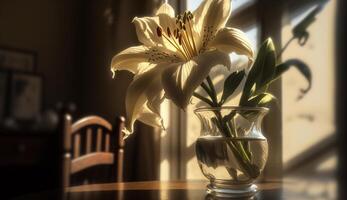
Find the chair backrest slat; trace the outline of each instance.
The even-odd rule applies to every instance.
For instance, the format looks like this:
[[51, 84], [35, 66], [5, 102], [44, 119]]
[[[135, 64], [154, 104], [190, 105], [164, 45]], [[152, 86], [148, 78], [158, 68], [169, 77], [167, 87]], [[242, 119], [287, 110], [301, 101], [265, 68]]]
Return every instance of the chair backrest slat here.
[[91, 153], [92, 149], [92, 130], [91, 128], [87, 128], [86, 135], [86, 154], [87, 154]]
[[101, 152], [102, 146], [102, 130], [103, 129], [99, 128], [97, 130], [97, 135], [96, 146], [96, 150], [97, 152]]
[[74, 152], [73, 150], [74, 155], [73, 158], [76, 158], [80, 156], [81, 136], [80, 134], [75, 134], [74, 137]]
[[106, 134], [105, 137], [105, 152], [109, 152], [110, 150], [110, 134]]

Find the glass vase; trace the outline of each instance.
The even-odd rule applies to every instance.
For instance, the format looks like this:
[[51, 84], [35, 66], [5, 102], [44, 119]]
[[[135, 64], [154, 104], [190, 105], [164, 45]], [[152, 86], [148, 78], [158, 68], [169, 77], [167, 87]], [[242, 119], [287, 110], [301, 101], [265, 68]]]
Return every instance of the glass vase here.
[[232, 197], [236, 198], [247, 197], [252, 197], [257, 191], [257, 187], [254, 183], [256, 179], [260, 176], [263, 169], [266, 163], [268, 155], [268, 146], [267, 139], [263, 136], [261, 126], [263, 118], [268, 112], [268, 108], [258, 107], [223, 107], [211, 108], [199, 108], [194, 111], [201, 123], [201, 134], [196, 143], [196, 155], [201, 170], [204, 176], [211, 182], [207, 187], [207, 192], [212, 195], [218, 197]]

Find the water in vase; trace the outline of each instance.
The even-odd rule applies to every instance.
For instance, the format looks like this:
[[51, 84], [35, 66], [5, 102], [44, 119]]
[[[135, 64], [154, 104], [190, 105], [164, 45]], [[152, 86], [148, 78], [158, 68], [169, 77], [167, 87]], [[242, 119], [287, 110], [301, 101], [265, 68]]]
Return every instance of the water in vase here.
[[248, 184], [253, 182], [260, 174], [264, 167], [267, 159], [268, 147], [266, 139], [258, 138], [260, 139], [254, 138], [249, 139], [247, 138], [228, 138], [220, 136], [202, 136], [204, 137], [199, 137], [196, 143], [196, 152], [199, 165], [204, 175], [212, 182], [220, 180], [231, 182]]

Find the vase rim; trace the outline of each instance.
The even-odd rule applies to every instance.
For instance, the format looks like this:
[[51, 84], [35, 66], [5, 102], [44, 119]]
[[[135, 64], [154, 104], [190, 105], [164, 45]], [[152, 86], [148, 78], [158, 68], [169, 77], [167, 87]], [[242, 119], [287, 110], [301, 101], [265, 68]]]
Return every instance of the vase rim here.
[[268, 112], [270, 109], [266, 107], [258, 107], [236, 106], [222, 106], [220, 107], [200, 107], [195, 109], [194, 112], [195, 113], [197, 113], [207, 111], [219, 110], [226, 109], [242, 110], [259, 111], [264, 112]]

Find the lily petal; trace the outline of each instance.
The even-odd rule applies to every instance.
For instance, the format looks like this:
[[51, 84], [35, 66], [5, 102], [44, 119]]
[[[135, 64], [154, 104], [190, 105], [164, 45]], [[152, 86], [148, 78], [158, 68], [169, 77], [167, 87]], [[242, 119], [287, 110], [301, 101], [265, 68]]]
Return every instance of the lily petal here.
[[165, 66], [157, 66], [143, 73], [141, 73], [135, 76], [134, 79], [127, 89], [126, 100], [126, 114], [127, 118], [126, 129], [129, 134], [133, 132], [133, 125], [136, 119], [140, 119], [144, 122], [148, 124], [154, 126], [158, 126], [159, 121], [160, 117], [159, 112], [151, 110], [147, 105], [154, 105], [157, 103], [156, 100], [162, 98], [161, 76], [158, 75]]
[[201, 51], [205, 51], [207, 45], [211, 39], [220, 28], [225, 26], [230, 16], [231, 12], [231, 0], [206, 0], [193, 12], [194, 18], [195, 26], [200, 34], [200, 38], [202, 39], [201, 44]]
[[[173, 42], [166, 40], [169, 38], [167, 30], [170, 29], [172, 34], [177, 27], [176, 23], [174, 18], [166, 14], [161, 13], [157, 16], [153, 17], [147, 17], [139, 18], [135, 17], [133, 21], [135, 25], [137, 34], [138, 40], [146, 46], [151, 47], [155, 47], [162, 48], [166, 52], [171, 53], [175, 53], [178, 57], [183, 58], [181, 54], [178, 51]], [[162, 30], [162, 34], [166, 34], [166, 38], [162, 36], [158, 36], [157, 29], [159, 26]]]
[[173, 8], [167, 3], [163, 3], [159, 8], [156, 13], [156, 15], [162, 14], [166, 14], [171, 17], [175, 17], [175, 12]]
[[144, 123], [153, 127], [163, 128], [163, 121], [161, 117], [155, 113], [150, 110], [146, 105], [144, 105], [139, 112], [137, 119], [133, 120], [132, 122], [127, 122], [126, 120], [126, 125], [124, 130], [123, 131], [125, 134], [124, 138], [128, 137], [129, 135], [133, 133], [133, 129], [134, 123], [135, 120], [138, 120]]
[[245, 33], [238, 29], [226, 27], [219, 30], [214, 38], [209, 45], [211, 47], [217, 48], [219, 50], [225, 53], [230, 53], [234, 52], [238, 54], [245, 55], [249, 58], [253, 59], [254, 54], [251, 43], [247, 37]]
[[136, 32], [138, 39], [141, 43], [147, 46], [155, 46], [162, 43], [162, 39], [158, 37], [156, 30], [158, 26], [159, 17], [155, 16], [157, 17], [140, 17], [142, 18], [135, 17], [132, 22], [135, 24]]
[[139, 46], [134, 46], [126, 49], [114, 56], [111, 63], [111, 70], [114, 72], [120, 70], [126, 70], [131, 72], [135, 74], [151, 69], [151, 64], [167, 63], [174, 62], [178, 62], [181, 60], [173, 53], [170, 54], [163, 52], [161, 48], [155, 47], [148, 47], [141, 45]]
[[154, 127], [163, 128], [163, 118], [162, 120], [161, 116], [156, 113], [151, 111], [146, 105], [144, 105], [142, 111], [139, 115], [138, 120], [150, 126]]
[[230, 68], [231, 64], [230, 62], [229, 55], [216, 50], [214, 51], [207, 52], [185, 63], [181, 63], [173, 64], [163, 71], [162, 76], [162, 82], [166, 97], [170, 99], [178, 106], [183, 109], [185, 109], [189, 102], [195, 90], [203, 81], [208, 75], [212, 67], [219, 65], [223, 65]]

